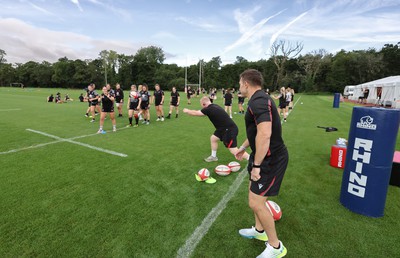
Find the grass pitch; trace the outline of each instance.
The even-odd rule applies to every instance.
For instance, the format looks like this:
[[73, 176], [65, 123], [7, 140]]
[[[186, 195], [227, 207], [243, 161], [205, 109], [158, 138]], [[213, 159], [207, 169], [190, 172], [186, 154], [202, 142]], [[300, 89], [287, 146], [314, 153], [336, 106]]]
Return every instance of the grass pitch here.
[[[91, 123], [84, 115], [88, 103], [71, 102], [64, 104], [45, 103], [46, 97], [57, 89], [28, 89], [0, 88], [0, 156], [0, 257], [175, 257], [179, 249], [212, 209], [219, 203], [239, 174], [222, 177], [212, 174], [218, 181], [213, 185], [195, 182], [194, 175], [203, 166], [212, 171], [217, 163], [209, 164], [202, 160], [210, 154], [209, 137], [214, 130], [207, 118], [190, 117], [181, 113], [178, 119], [172, 118], [163, 122], [155, 122], [155, 111], [153, 106], [151, 125], [125, 129], [112, 134], [110, 119], [105, 120], [106, 135], [94, 135], [98, 129], [98, 121]], [[290, 156], [289, 166], [278, 197], [273, 198], [283, 209], [283, 219], [277, 223], [278, 235], [288, 249], [288, 257], [399, 257], [398, 241], [400, 214], [400, 188], [389, 186], [384, 217], [376, 220], [347, 211], [339, 202], [342, 170], [329, 167], [330, 147], [338, 137], [347, 138], [353, 104], [341, 103], [340, 109], [332, 109], [332, 96], [311, 96], [303, 95], [283, 127], [283, 134]], [[253, 217], [247, 205], [247, 177], [229, 203], [193, 252], [193, 257], [255, 257], [264, 249], [263, 242], [241, 238], [236, 230], [253, 225]], [[27, 131], [28, 128], [66, 139], [82, 136], [87, 136], [73, 141], [128, 155], [124, 158], [83, 146]], [[234, 159], [221, 143], [218, 152], [219, 164], [226, 164]], [[240, 129], [239, 144], [244, 140], [244, 122], [242, 114], [233, 116]], [[186, 97], [182, 93], [181, 110], [185, 107], [200, 109], [198, 99], [193, 99], [191, 106], [186, 105]], [[117, 118], [117, 127], [121, 130], [128, 122], [125, 106], [123, 118]], [[336, 126], [340, 131], [328, 133], [316, 126]], [[69, 96], [77, 98], [80, 92], [69, 90]], [[23, 149], [43, 143], [42, 147]], [[216, 103], [222, 105], [220, 94]], [[236, 100], [233, 109], [237, 111]], [[63, 95], [68, 91], [59, 90]], [[400, 149], [398, 140], [396, 150]]]

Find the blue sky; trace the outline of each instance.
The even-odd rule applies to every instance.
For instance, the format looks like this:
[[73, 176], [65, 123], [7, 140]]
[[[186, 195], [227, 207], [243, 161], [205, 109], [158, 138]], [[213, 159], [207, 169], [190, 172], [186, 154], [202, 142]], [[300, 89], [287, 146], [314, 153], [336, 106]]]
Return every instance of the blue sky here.
[[234, 62], [238, 55], [252, 61], [268, 58], [270, 45], [276, 40], [300, 41], [304, 43], [303, 54], [318, 49], [325, 49], [333, 54], [341, 49], [349, 50], [374, 48], [379, 49], [386, 43], [396, 43], [400, 41], [400, 0], [340, 0], [336, 1], [280, 0], [253, 1], [249, 0], [90, 0], [0, 0], [0, 49], [6, 50], [8, 62], [47, 61], [53, 62], [65, 56], [71, 59], [96, 59], [100, 51], [106, 49], [130, 55], [135, 53], [139, 48], [154, 45], [161, 47], [167, 56], [166, 63], [176, 63], [182, 66], [195, 63], [201, 58], [207, 61], [216, 56], [220, 56], [224, 64]]

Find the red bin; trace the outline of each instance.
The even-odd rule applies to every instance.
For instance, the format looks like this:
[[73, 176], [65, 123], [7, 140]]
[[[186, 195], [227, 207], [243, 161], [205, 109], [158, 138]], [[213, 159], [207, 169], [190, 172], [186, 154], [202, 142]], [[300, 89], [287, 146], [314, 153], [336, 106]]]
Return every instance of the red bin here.
[[340, 168], [344, 168], [346, 156], [346, 152], [347, 148], [344, 146], [333, 145], [331, 148], [330, 163], [331, 166], [333, 167]]

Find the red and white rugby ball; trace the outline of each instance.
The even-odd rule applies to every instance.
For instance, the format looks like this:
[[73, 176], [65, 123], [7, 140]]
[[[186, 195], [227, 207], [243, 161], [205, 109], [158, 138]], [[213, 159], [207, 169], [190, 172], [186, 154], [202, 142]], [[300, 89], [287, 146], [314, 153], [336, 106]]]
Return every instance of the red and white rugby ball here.
[[232, 172], [236, 172], [240, 170], [241, 166], [240, 163], [236, 162], [237, 161], [233, 161], [229, 163], [228, 166], [231, 170]]
[[201, 180], [204, 181], [210, 177], [210, 173], [208, 169], [204, 168], [201, 169], [197, 172], [199, 173], [197, 173]]
[[227, 176], [231, 173], [231, 169], [228, 166], [224, 165], [218, 165], [215, 169], [215, 173], [219, 175], [220, 176]]
[[282, 211], [279, 205], [276, 203], [270, 200], [267, 200], [266, 205], [269, 210], [271, 213], [275, 221], [277, 221], [281, 219], [282, 215]]
[[137, 99], [139, 96], [138, 92], [134, 91], [131, 91], [130, 94], [131, 97], [135, 99]]

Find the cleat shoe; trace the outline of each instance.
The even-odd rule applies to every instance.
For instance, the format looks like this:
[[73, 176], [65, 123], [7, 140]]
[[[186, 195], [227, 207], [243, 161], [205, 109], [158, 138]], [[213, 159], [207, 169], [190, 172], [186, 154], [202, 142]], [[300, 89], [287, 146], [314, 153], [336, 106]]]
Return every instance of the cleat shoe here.
[[93, 119], [89, 122], [95, 122], [95, 119]]
[[146, 121], [142, 121], [142, 124], [146, 124]]
[[204, 159], [206, 162], [211, 162], [218, 161], [218, 158], [216, 157], [210, 156]]
[[87, 114], [85, 114], [85, 117], [89, 117], [89, 115]]
[[164, 121], [164, 117], [162, 117], [161, 119], [162, 123]]
[[107, 132], [103, 130], [98, 130], [98, 132], [96, 133], [101, 134], [105, 134]]
[[268, 239], [267, 235], [266, 235], [265, 231], [262, 233], [257, 232], [257, 231], [253, 225], [251, 228], [241, 229], [239, 230], [239, 234], [243, 237], [250, 239], [257, 239], [263, 241], [267, 241]]
[[138, 126], [138, 124], [133, 125], [134, 128], [137, 128]]
[[149, 125], [151, 123], [148, 121], [144, 124]]
[[285, 246], [283, 245], [281, 241], [279, 241], [280, 247], [279, 249], [276, 249], [270, 245], [269, 244], [268, 242], [264, 243], [266, 244], [266, 249], [256, 258], [279, 258], [283, 257], [287, 254], [287, 250]]
[[157, 118], [156, 121], [161, 121], [161, 119], [159, 118]]
[[113, 128], [113, 132], [116, 132], [118, 130], [115, 128]]
[[132, 127], [132, 124], [129, 124], [125, 127]]

